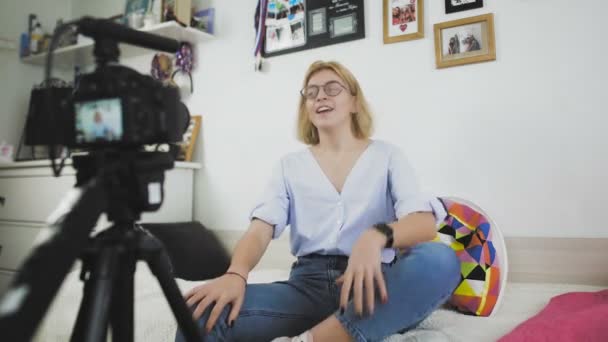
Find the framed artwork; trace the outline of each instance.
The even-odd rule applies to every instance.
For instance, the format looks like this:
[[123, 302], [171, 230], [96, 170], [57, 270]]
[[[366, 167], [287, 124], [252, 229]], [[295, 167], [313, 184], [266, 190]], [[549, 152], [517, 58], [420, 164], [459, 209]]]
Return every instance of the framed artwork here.
[[306, 9], [304, 0], [276, 1], [268, 1], [268, 3], [265, 21], [266, 29], [265, 52], [270, 53], [305, 46], [307, 37], [305, 32], [306, 20]]
[[210, 34], [214, 34], [214, 26], [215, 8], [206, 8], [193, 13], [191, 23], [191, 27], [201, 30]]
[[171, 21], [176, 19], [175, 8], [175, 0], [160, 0], [161, 2], [161, 22]]
[[364, 0], [267, 0], [265, 8], [259, 9], [263, 2], [258, 0], [258, 12], [262, 15], [256, 26], [256, 33], [258, 38], [256, 48], [264, 58], [268, 58], [285, 54], [292, 53], [365, 38]]
[[445, 0], [445, 9], [447, 14], [451, 13], [463, 11], [483, 7], [483, 0]]
[[403, 41], [424, 38], [424, 0], [383, 0], [383, 28], [384, 44], [394, 43]]
[[442, 68], [481, 62], [491, 61], [496, 59], [494, 26], [493, 17], [493, 13], [477, 16], [457, 20], [440, 23], [434, 25], [434, 32], [436, 63], [437, 68]]
[[186, 130], [183, 141], [180, 145], [180, 150], [176, 159], [182, 161], [191, 162], [194, 149], [201, 126], [202, 118], [199, 114], [198, 116], [192, 115], [190, 121], [190, 123]]
[[125, 7], [124, 18], [125, 22], [129, 27], [137, 29], [143, 26], [143, 19], [145, 15], [149, 10], [150, 2], [149, 0], [125, 0]]
[[192, 0], [162, 0], [162, 5], [161, 7], [162, 11], [161, 18], [161, 22], [171, 21], [175, 21], [185, 26], [189, 26], [190, 25], [192, 10], [191, 8], [192, 4]]
[[149, 0], [126, 0], [125, 3], [125, 11], [124, 16], [127, 17], [130, 15], [135, 13], [143, 15], [147, 12], [148, 12], [150, 4], [151, 4]]

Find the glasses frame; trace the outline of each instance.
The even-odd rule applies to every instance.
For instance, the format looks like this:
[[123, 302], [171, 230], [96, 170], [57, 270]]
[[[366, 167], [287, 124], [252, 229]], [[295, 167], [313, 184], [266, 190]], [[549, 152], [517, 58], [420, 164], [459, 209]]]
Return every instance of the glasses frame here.
[[[342, 91], [343, 90], [348, 90], [348, 88], [339, 82], [335, 80], [333, 80], [321, 85], [311, 85], [307, 86], [300, 90], [300, 95], [306, 99], [314, 100], [318, 95], [322, 87], [324, 93], [328, 96], [333, 97], [335, 97], [339, 95]], [[343, 89], [334, 95], [332, 95], [328, 94], [327, 90], [329, 85], [331, 85], [332, 84], [336, 84], [338, 85]], [[310, 97], [305, 94], [305, 91], [312, 87], [313, 87], [317, 89], [314, 96]]]

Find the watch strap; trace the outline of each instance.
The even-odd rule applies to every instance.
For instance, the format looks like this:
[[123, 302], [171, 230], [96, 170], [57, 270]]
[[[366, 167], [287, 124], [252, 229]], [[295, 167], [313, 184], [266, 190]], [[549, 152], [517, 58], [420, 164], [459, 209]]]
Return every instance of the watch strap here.
[[393, 228], [388, 225], [389, 224], [383, 223], [378, 223], [373, 226], [376, 230], [380, 232], [386, 236], [386, 242], [384, 247], [387, 248], [391, 248], [393, 247], [394, 239]]

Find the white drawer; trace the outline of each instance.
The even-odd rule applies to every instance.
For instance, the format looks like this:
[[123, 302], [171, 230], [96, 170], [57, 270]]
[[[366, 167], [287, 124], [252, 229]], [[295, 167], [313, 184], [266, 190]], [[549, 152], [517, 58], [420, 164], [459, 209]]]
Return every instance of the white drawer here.
[[41, 227], [29, 225], [21, 225], [17, 223], [0, 222], [0, 268], [6, 270], [17, 270], [22, 264], [24, 260], [30, 253], [37, 237], [41, 230]]
[[44, 222], [52, 211], [56, 208], [60, 199], [75, 185], [75, 176], [69, 176], [53, 177], [47, 176], [34, 176], [30, 177], [4, 177], [0, 178], [0, 220], [17, 221]]

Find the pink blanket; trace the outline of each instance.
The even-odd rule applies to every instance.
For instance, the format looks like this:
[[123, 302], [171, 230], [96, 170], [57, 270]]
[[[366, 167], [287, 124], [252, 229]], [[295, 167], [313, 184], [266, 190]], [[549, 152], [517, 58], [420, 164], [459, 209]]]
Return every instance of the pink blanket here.
[[553, 297], [545, 308], [535, 316], [522, 323], [509, 333], [501, 338], [498, 342], [531, 341], [537, 342], [544, 341], [560, 342], [581, 341], [594, 341], [603, 342], [608, 341], [608, 289], [596, 292], [573, 292]]

